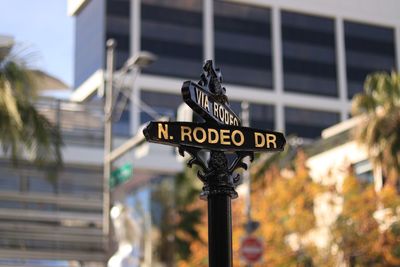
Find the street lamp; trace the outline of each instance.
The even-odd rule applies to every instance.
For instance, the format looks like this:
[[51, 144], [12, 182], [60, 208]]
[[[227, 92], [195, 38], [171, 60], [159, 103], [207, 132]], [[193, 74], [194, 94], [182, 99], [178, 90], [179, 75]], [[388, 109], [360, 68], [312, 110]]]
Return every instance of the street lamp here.
[[142, 68], [146, 67], [154, 62], [157, 58], [153, 53], [146, 51], [141, 51], [136, 54], [128, 59], [123, 66], [122, 69], [128, 71], [136, 67], [141, 68]]
[[[105, 248], [108, 249], [109, 241], [108, 242], [110, 224], [110, 220], [109, 216], [110, 212], [110, 196], [109, 183], [111, 174], [112, 162], [117, 158], [121, 156], [130, 149], [138, 145], [141, 141], [138, 135], [134, 136], [119, 147], [113, 151], [112, 141], [113, 137], [112, 132], [112, 115], [114, 106], [113, 78], [114, 74], [114, 62], [115, 48], [117, 44], [113, 38], [106, 41], [107, 51], [107, 55], [106, 76], [104, 100], [104, 162], [103, 185], [103, 235], [105, 238]], [[134, 70], [138, 71], [154, 62], [156, 60], [156, 56], [150, 52], [142, 51], [128, 59], [118, 73], [119, 77], [128, 73], [129, 71]], [[117, 152], [117, 156], [112, 156], [113, 152]]]

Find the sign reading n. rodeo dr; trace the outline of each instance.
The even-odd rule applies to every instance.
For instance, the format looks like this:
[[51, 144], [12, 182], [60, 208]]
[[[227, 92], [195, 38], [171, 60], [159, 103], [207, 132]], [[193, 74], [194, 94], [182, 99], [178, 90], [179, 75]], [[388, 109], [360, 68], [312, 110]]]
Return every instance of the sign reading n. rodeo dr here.
[[210, 150], [223, 151], [282, 151], [285, 143], [284, 135], [278, 132], [268, 131], [245, 127], [225, 125], [209, 125], [205, 123], [173, 122], [150, 122], [144, 132], [145, 136], [148, 141], [152, 142], [177, 146], [182, 145], [196, 147]]

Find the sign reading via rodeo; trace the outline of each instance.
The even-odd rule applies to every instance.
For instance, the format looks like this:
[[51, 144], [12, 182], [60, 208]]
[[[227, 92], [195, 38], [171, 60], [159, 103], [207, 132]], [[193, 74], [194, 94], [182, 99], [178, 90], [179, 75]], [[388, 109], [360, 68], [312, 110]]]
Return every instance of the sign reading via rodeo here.
[[229, 106], [228, 99], [226, 95], [226, 89], [221, 84], [222, 80], [222, 76], [219, 69], [215, 69], [211, 60], [207, 60], [203, 68], [204, 72], [201, 76], [201, 80], [197, 84], [191, 81], [184, 82], [182, 89], [182, 96], [185, 103], [204, 119], [210, 123], [225, 124], [239, 126], [241, 123], [239, 118]]
[[214, 95], [207, 91], [199, 85], [191, 81], [185, 81], [182, 87], [182, 95], [185, 102], [187, 104], [197, 113], [207, 121], [216, 122], [220, 124], [225, 124], [238, 126], [241, 124], [238, 116], [232, 111], [230, 107], [223, 102], [219, 102], [219, 101]]

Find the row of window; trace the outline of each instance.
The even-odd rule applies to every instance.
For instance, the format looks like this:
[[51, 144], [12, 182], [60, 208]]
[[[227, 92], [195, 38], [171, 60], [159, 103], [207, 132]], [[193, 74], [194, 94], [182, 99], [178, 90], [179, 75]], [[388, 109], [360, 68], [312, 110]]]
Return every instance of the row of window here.
[[[271, 9], [256, 7], [242, 4], [214, 1], [214, 30], [215, 58], [217, 65], [221, 67], [225, 82], [267, 88], [274, 88], [273, 77], [272, 56]], [[144, 72], [154, 74], [198, 79], [203, 59], [202, 0], [141, 0], [141, 49], [150, 51], [158, 55], [158, 60]], [[281, 11], [281, 25], [284, 91], [291, 92], [338, 97], [338, 93], [335, 24], [334, 19], [285, 11]], [[379, 70], [387, 71], [395, 68], [394, 30], [390, 28], [345, 21], [344, 26], [348, 97], [352, 98], [355, 93], [360, 92], [366, 75], [371, 72]], [[121, 65], [129, 56], [129, 0], [109, 0], [107, 7], [107, 37], [116, 38], [118, 42], [117, 65]]]
[[101, 198], [102, 190], [102, 181], [97, 178], [101, 175], [101, 169], [91, 170], [77, 167], [67, 166], [59, 173], [57, 174], [57, 178], [54, 182], [51, 177], [47, 177], [45, 172], [36, 170], [31, 166], [27, 165], [20, 168], [20, 172], [6, 169], [8, 163], [0, 162], [0, 167], [3, 168], [3, 172], [0, 178], [0, 189], [8, 191], [16, 191], [40, 193], [53, 193], [64, 194], [83, 197], [88, 196]]

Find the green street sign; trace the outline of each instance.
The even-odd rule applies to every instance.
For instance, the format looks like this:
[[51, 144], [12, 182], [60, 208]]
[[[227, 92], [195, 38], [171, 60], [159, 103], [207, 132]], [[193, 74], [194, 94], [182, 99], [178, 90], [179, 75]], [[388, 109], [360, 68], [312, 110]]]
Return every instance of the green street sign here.
[[133, 171], [133, 164], [131, 163], [127, 163], [116, 169], [111, 172], [110, 182], [110, 186], [111, 188], [115, 187], [120, 184], [127, 181], [128, 180], [132, 177]]

